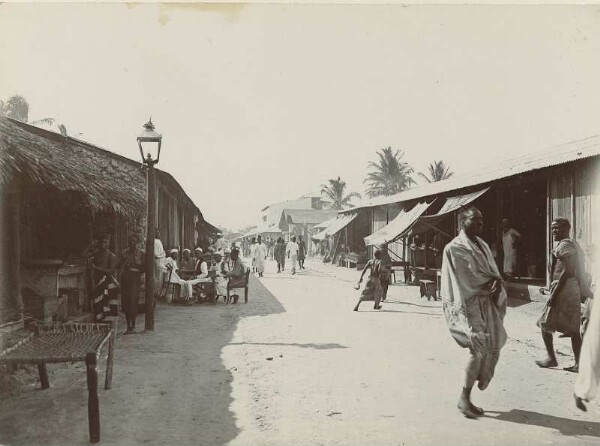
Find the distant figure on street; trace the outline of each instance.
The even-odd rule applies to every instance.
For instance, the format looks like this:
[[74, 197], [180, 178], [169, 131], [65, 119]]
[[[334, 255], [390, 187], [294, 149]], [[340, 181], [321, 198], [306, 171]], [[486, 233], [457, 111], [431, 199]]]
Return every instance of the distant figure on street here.
[[574, 355], [575, 364], [563, 369], [572, 372], [578, 372], [578, 366], [582, 340], [580, 335], [581, 313], [581, 304], [580, 283], [578, 279], [583, 272], [579, 271], [582, 262], [580, 250], [575, 242], [569, 238], [570, 222], [565, 218], [556, 218], [551, 224], [551, 230], [554, 240], [558, 243], [552, 252], [550, 295], [545, 308], [537, 324], [542, 329], [542, 336], [547, 353], [547, 358], [535, 362], [541, 368], [555, 367], [558, 365], [553, 345], [553, 332], [560, 332], [571, 337], [571, 342]]
[[392, 261], [388, 251], [388, 244], [383, 244], [379, 246], [379, 250], [381, 253], [380, 259], [381, 263], [380, 280], [382, 288], [382, 301], [386, 301], [388, 289], [390, 283], [392, 272]]
[[291, 271], [292, 275], [296, 274], [296, 270], [298, 255], [299, 248], [296, 242], [296, 237], [292, 236], [286, 247], [286, 254], [291, 263]]
[[160, 292], [162, 282], [162, 278], [163, 264], [166, 258], [166, 253], [164, 249], [163, 245], [160, 239], [160, 232], [159, 228], [155, 228], [154, 253], [154, 271], [155, 293], [157, 296]]
[[380, 301], [383, 295], [383, 291], [380, 280], [381, 266], [381, 250], [376, 250], [374, 254], [374, 258], [369, 260], [365, 266], [358, 281], [358, 285], [363, 282], [363, 277], [368, 269], [371, 272], [368, 280], [364, 287], [360, 297], [353, 311], [358, 311], [360, 303], [364, 301], [374, 301], [374, 309], [378, 310], [381, 309]]
[[299, 268], [301, 269], [305, 269], [304, 264], [304, 263], [306, 256], [306, 245], [304, 241], [303, 240], [302, 235], [299, 235], [297, 245], [298, 243], [298, 258]]
[[225, 246], [225, 242], [223, 238], [223, 234], [219, 231], [216, 235], [217, 238], [214, 244], [214, 252], [223, 255], [224, 250]]
[[119, 284], [115, 278], [117, 259], [114, 253], [109, 250], [110, 242], [110, 236], [107, 235], [102, 237], [99, 247], [94, 256], [91, 262], [91, 266], [93, 273], [93, 281], [94, 287], [92, 293], [93, 310], [96, 322], [103, 320], [107, 316], [118, 316], [118, 304]]
[[134, 333], [141, 286], [141, 276], [144, 269], [144, 252], [138, 248], [139, 239], [137, 235], [133, 234], [128, 237], [128, 248], [123, 250], [118, 266], [121, 288], [121, 308], [125, 315], [127, 326], [126, 334]]
[[501, 275], [494, 260], [491, 250], [485, 241], [479, 237], [483, 228], [483, 216], [477, 208], [471, 207], [461, 214], [461, 232], [445, 248], [443, 252], [441, 290], [445, 317], [452, 336], [461, 347], [469, 349], [470, 355], [466, 370], [463, 388], [457, 407], [468, 419], [483, 415], [485, 411], [471, 403], [471, 390], [477, 380], [479, 390], [485, 390], [492, 379], [501, 349], [507, 341], [507, 335], [502, 322], [506, 313], [507, 297], [503, 288]]
[[283, 238], [279, 237], [275, 245], [274, 250], [274, 257], [277, 263], [278, 273], [283, 272], [285, 267], [286, 247]]
[[265, 268], [265, 263], [267, 256], [267, 249], [266, 245], [262, 242], [262, 238], [259, 234], [257, 241], [254, 251], [254, 256], [253, 260], [259, 277], [263, 277], [263, 275]]
[[251, 261], [252, 273], [256, 272], [255, 257], [255, 253], [256, 245], [257, 243], [256, 238], [252, 238], [252, 240], [249, 249]]
[[513, 228], [511, 226], [509, 219], [505, 218], [502, 221], [502, 237], [503, 259], [503, 273], [508, 279], [517, 275], [517, 249], [521, 238], [521, 234]]

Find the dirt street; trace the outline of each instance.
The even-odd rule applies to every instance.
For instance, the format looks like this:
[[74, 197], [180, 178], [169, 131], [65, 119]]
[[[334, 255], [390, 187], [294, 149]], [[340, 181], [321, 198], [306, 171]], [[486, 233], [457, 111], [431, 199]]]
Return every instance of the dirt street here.
[[[549, 444], [592, 444], [600, 437], [599, 406], [591, 404], [587, 415], [577, 411], [572, 403], [572, 385], [576, 376], [562, 370], [541, 370], [532, 361], [544, 354], [535, 321], [542, 304], [532, 303], [510, 307], [506, 321], [510, 339], [503, 351], [495, 378], [486, 392], [474, 391], [473, 400], [488, 411], [484, 418], [470, 421], [461, 416], [455, 406], [461, 387], [462, 372], [467, 355], [449, 336], [439, 303], [420, 298], [416, 287], [392, 286], [382, 311], [375, 311], [367, 301], [358, 312], [351, 311], [359, 294], [352, 288], [359, 272], [308, 261], [307, 270], [293, 276], [287, 272], [277, 275], [271, 262], [263, 279], [252, 279], [249, 304], [183, 307], [158, 306], [155, 333], [119, 337], [112, 391], [100, 390], [102, 444], [201, 445], [388, 445], [419, 444], [504, 445], [510, 443]], [[34, 381], [20, 393], [0, 400], [0, 443], [8, 445], [51, 444], [87, 444], [87, 393], [83, 366], [49, 366], [51, 388], [42, 392]], [[567, 339], [556, 340], [562, 365], [570, 364], [571, 352]], [[137, 325], [144, 327], [141, 315]]]

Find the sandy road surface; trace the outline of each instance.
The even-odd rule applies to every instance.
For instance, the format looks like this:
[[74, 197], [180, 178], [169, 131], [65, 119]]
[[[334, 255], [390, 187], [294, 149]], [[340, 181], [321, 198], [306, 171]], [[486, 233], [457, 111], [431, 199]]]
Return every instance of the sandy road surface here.
[[[297, 275], [276, 274], [271, 263], [261, 283], [253, 278], [249, 304], [183, 307], [158, 306], [155, 333], [119, 337], [112, 391], [100, 390], [102, 445], [293, 445], [508, 444], [598, 444], [600, 411], [596, 404], [584, 415], [572, 406], [571, 393], [574, 376], [561, 370], [539, 370], [532, 361], [543, 353], [535, 322], [540, 304], [532, 303], [508, 309], [507, 326], [511, 339], [503, 351], [496, 376], [487, 392], [474, 391], [474, 400], [488, 410], [488, 417], [475, 421], [464, 419], [455, 408], [466, 354], [450, 338], [438, 303], [420, 299], [414, 287], [393, 286], [383, 310], [378, 312], [365, 302], [358, 313], [351, 311], [358, 293], [351, 288], [358, 272], [310, 262], [307, 271]], [[42, 392], [33, 381], [23, 392], [0, 399], [0, 444], [87, 444], [87, 393], [82, 365], [49, 366], [51, 388]], [[559, 360], [569, 365], [570, 349], [565, 339], [558, 340]]]
[[[232, 409], [242, 430], [230, 445], [302, 445], [499, 444], [596, 444], [600, 435], [600, 412], [596, 405], [585, 415], [574, 409], [571, 398], [574, 375], [559, 369], [542, 371], [532, 361], [543, 354], [540, 336], [534, 324], [541, 304], [533, 303], [509, 309], [506, 326], [511, 338], [503, 351], [495, 379], [486, 392], [474, 391], [474, 400], [488, 410], [488, 417], [475, 421], [464, 419], [456, 409], [466, 355], [449, 336], [439, 303], [419, 298], [414, 287], [393, 286], [383, 311], [373, 311], [372, 304], [363, 303], [359, 313], [351, 311], [358, 293], [351, 288], [358, 276], [356, 271], [311, 263], [310, 270], [294, 276], [268, 271], [262, 282], [283, 304], [285, 312], [241, 320], [232, 342], [223, 349], [225, 367], [238, 367], [238, 373], [234, 376]], [[560, 361], [569, 366], [571, 360], [569, 344], [562, 338], [557, 343]]]

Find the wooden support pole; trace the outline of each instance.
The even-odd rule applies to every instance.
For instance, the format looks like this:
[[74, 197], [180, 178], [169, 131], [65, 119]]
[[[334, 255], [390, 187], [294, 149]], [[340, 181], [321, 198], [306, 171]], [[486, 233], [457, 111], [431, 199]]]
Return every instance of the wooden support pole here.
[[45, 363], [38, 363], [37, 366], [40, 380], [41, 388], [45, 389], [49, 388], [49, 382], [47, 370]]
[[96, 353], [91, 352], [86, 354], [87, 385], [88, 389], [88, 418], [90, 443], [96, 443], [100, 441], [100, 421], [98, 391], [98, 381], [97, 360]]
[[109, 340], [109, 346], [107, 362], [106, 368], [105, 383], [105, 390], [110, 390], [111, 388], [113, 367], [114, 361], [114, 348], [116, 335], [117, 331], [115, 326]]

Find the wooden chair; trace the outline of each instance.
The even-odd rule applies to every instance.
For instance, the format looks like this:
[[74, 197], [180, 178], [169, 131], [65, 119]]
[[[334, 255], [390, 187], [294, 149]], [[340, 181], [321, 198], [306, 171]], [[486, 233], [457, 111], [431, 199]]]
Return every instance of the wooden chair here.
[[[168, 303], [177, 302], [181, 299], [180, 298], [181, 284], [170, 283], [173, 271], [173, 269], [169, 267], [168, 271], [162, 273], [163, 275], [163, 279], [160, 293], [158, 297], [166, 299]], [[169, 292], [172, 294], [169, 300]]]
[[248, 287], [250, 272], [250, 268], [248, 268], [247, 267], [245, 275], [244, 282], [245, 283], [234, 286], [231, 285], [231, 281], [228, 283], [227, 288], [227, 292], [226, 303], [231, 303], [230, 290], [237, 289], [244, 289], [245, 295], [244, 293], [245, 303], [249, 302], [248, 301]]

